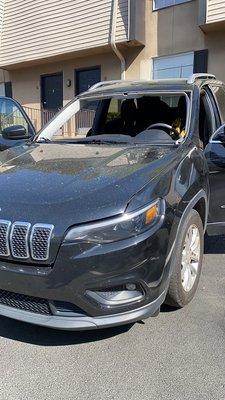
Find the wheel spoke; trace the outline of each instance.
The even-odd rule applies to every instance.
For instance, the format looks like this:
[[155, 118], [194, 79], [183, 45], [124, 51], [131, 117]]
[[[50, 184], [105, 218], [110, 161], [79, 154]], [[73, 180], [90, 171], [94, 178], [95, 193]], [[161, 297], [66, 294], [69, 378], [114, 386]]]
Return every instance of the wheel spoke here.
[[199, 251], [193, 251], [192, 249], [190, 257], [191, 259], [191, 261], [199, 262]]
[[195, 247], [196, 242], [198, 239], [198, 232], [197, 228], [193, 227], [192, 228], [192, 233], [191, 237], [190, 246], [191, 248]]
[[195, 240], [195, 241], [192, 242], [191, 246], [191, 250], [193, 251], [197, 249], [199, 252], [200, 240], [199, 236], [197, 236]]
[[188, 286], [188, 282], [189, 278], [188, 268], [186, 267], [185, 267], [181, 270], [183, 270], [182, 276], [183, 276], [182, 280], [182, 284], [185, 290], [187, 290]]
[[199, 262], [200, 258], [200, 234], [197, 226], [193, 224], [189, 228], [186, 234], [184, 245], [182, 253], [181, 270], [181, 277], [182, 285], [185, 291], [188, 292], [192, 289], [193, 286], [198, 273]]
[[186, 238], [185, 240], [185, 244], [187, 248], [190, 248], [192, 239], [192, 235], [190, 227], [187, 232]]
[[181, 279], [183, 283], [185, 279], [185, 268], [186, 267], [182, 266], [181, 271]]
[[198, 263], [191, 263], [190, 266], [190, 271], [192, 275], [192, 276], [196, 277], [198, 270]]

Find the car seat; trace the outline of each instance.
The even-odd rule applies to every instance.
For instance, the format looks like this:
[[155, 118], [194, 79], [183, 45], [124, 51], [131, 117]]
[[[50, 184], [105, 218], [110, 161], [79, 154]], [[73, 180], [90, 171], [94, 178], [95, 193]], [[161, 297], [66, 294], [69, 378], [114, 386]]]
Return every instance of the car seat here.
[[108, 122], [105, 127], [105, 134], [121, 134], [125, 135], [134, 136], [136, 133], [136, 127], [137, 111], [135, 103], [133, 99], [127, 99], [122, 102], [121, 107], [120, 118], [118, 118], [114, 120]]

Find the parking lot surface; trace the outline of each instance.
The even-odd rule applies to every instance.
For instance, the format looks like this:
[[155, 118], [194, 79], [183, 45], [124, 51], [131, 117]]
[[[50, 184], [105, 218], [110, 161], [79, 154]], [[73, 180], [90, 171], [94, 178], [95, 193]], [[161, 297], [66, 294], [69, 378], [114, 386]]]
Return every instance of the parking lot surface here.
[[109, 330], [82, 332], [60, 332], [33, 326], [0, 317], [0, 400], [24, 400], [49, 399], [61, 400], [74, 399], [116, 399], [123, 400], [130, 399], [210, 400], [225, 399], [225, 236], [206, 240], [204, 265], [202, 276], [197, 294], [193, 301], [185, 309], [174, 311], [164, 305], [158, 318], [151, 318], [144, 322]]

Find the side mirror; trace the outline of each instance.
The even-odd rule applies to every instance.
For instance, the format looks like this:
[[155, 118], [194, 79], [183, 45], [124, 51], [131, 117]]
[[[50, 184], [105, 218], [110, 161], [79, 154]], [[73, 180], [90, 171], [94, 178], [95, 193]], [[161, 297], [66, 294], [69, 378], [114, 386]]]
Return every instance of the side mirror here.
[[13, 125], [15, 126], [10, 126], [3, 129], [2, 131], [2, 135], [4, 139], [11, 140], [27, 139], [29, 136], [24, 126], [20, 125]]
[[218, 142], [216, 141], [223, 143], [225, 143], [225, 124], [223, 124], [223, 125], [219, 127], [213, 135], [211, 139], [211, 142]]

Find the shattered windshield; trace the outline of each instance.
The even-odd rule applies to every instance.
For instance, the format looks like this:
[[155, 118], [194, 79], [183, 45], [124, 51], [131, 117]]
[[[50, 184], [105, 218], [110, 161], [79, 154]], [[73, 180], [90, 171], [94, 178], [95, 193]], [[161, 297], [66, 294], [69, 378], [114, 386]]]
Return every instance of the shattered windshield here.
[[162, 95], [156, 94], [149, 94], [134, 96], [127, 98], [123, 96], [103, 98], [80, 99], [76, 99], [70, 103], [45, 126], [40, 132], [37, 140], [44, 142], [55, 141], [81, 143], [86, 142], [94, 144], [141, 143], [172, 143], [183, 140], [187, 134], [187, 119], [189, 103], [189, 96], [185, 93], [164, 93]]

